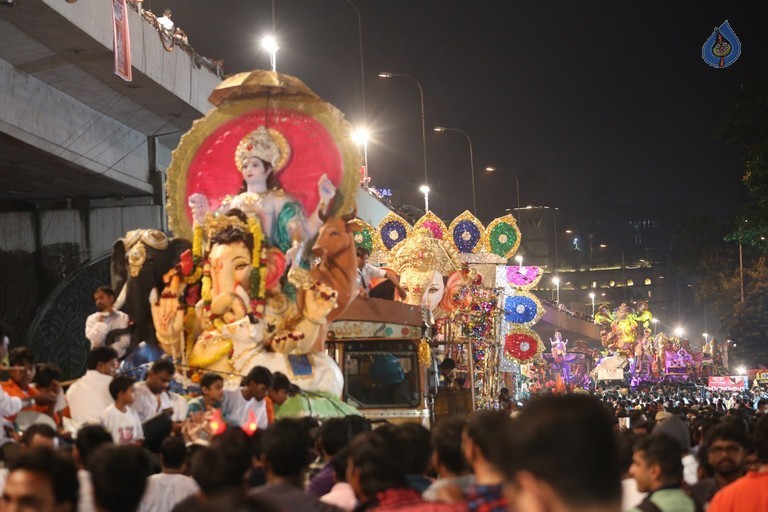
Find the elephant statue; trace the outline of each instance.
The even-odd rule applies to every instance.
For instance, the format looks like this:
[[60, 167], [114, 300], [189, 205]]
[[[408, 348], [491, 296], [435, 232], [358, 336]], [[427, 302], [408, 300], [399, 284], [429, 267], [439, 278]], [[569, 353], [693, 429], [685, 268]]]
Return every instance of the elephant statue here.
[[178, 264], [184, 251], [191, 250], [192, 245], [190, 241], [180, 238], [170, 238], [163, 232], [153, 229], [139, 229], [130, 231], [113, 245], [110, 268], [112, 286], [118, 298], [115, 307], [128, 314], [135, 325], [131, 335], [131, 348], [143, 341], [153, 346], [157, 346], [157, 342], [151, 314], [149, 297], [153, 290], [162, 291], [164, 286], [163, 276]]

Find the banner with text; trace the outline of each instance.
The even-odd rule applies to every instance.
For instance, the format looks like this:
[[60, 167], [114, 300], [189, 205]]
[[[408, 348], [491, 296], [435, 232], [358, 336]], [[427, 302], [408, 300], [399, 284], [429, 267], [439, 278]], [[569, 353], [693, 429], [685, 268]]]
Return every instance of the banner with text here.
[[739, 391], [747, 389], [748, 385], [748, 378], [745, 376], [710, 376], [708, 382], [708, 386], [711, 390], [734, 391]]
[[131, 53], [130, 52], [130, 37], [128, 23], [128, 16], [126, 6], [126, 0], [113, 0], [114, 56], [115, 54], [115, 74], [127, 81], [132, 81]]

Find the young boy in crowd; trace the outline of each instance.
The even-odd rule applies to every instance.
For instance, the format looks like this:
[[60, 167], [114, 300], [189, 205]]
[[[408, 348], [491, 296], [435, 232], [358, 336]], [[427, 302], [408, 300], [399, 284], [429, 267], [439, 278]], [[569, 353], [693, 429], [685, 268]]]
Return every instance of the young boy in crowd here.
[[109, 386], [109, 391], [115, 402], [106, 408], [101, 415], [100, 419], [106, 430], [110, 432], [116, 444], [136, 444], [141, 445], [144, 438], [142, 425], [139, 415], [131, 406], [134, 401], [134, 380], [127, 376], [120, 375], [113, 378]]
[[188, 417], [195, 413], [203, 413], [217, 409], [221, 409], [222, 405], [222, 400], [224, 396], [224, 381], [221, 375], [214, 373], [205, 373], [200, 380], [201, 396], [190, 400], [188, 404]]

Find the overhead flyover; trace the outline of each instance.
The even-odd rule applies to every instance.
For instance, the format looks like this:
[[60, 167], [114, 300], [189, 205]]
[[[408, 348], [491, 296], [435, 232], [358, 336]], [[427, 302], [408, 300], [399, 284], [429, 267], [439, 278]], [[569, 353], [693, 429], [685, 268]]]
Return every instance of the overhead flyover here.
[[128, 10], [134, 81], [126, 82], [114, 74], [114, 56], [112, 50], [112, 2], [100, 0], [79, 0], [69, 3], [59, 0], [19, 0], [14, 7], [0, 7], [0, 209], [17, 211], [25, 203], [38, 204], [42, 201], [97, 199], [134, 197], [154, 197], [157, 205], [162, 194], [162, 172], [170, 160], [170, 153], [183, 133], [212, 106], [207, 101], [208, 94], [220, 81], [219, 77], [201, 64], [201, 57], [195, 58], [177, 48], [170, 52], [164, 49], [156, 29], [132, 10]]

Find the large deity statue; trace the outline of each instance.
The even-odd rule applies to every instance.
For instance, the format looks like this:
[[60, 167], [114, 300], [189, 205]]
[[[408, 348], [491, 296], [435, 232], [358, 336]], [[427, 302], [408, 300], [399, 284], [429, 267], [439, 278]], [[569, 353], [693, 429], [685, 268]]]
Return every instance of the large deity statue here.
[[[192, 240], [191, 247], [165, 275], [151, 296], [152, 321], [159, 347], [188, 367], [231, 374], [229, 385], [237, 386], [241, 377], [257, 364], [283, 373], [303, 389], [339, 396], [343, 385], [342, 372], [323, 348], [328, 325], [356, 296], [356, 265], [352, 223], [360, 154], [350, 135], [350, 127], [337, 110], [319, 98], [296, 78], [258, 70], [232, 77], [218, 86], [209, 100], [217, 106], [182, 138], [168, 172], [169, 224], [177, 235]], [[126, 301], [147, 301], [148, 297], [126, 297]], [[317, 267], [309, 270], [310, 249]]]

